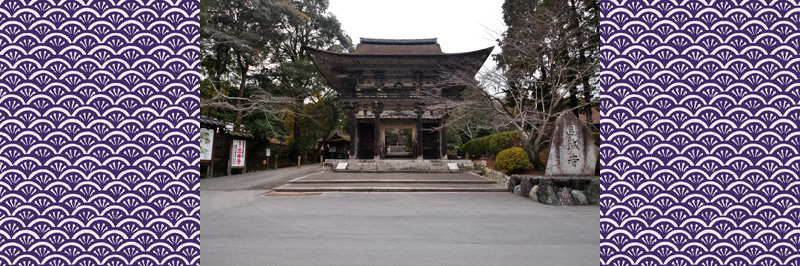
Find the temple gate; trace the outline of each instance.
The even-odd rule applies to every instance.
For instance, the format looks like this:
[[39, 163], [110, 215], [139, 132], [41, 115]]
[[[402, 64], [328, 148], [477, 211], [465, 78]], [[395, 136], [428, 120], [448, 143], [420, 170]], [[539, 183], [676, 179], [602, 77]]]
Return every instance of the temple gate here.
[[[313, 62], [338, 95], [337, 102], [348, 114], [351, 124], [350, 159], [384, 159], [407, 156], [406, 159], [447, 159], [447, 145], [446, 122], [451, 108], [436, 107], [442, 100], [458, 100], [460, 93], [467, 87], [461, 82], [452, 82], [454, 77], [473, 78], [491, 52], [493, 47], [466, 53], [443, 53], [436, 39], [411, 39], [395, 40], [362, 38], [356, 50], [351, 53], [340, 53], [305, 47]], [[402, 153], [399, 142], [386, 147], [386, 129], [411, 129], [411, 147], [404, 147]]]

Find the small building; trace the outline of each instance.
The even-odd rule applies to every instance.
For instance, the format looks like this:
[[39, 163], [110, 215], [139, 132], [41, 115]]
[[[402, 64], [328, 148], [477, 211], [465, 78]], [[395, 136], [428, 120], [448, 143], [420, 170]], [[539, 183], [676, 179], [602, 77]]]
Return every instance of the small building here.
[[223, 147], [222, 135], [226, 130], [226, 125], [224, 122], [211, 118], [203, 117], [199, 117], [200, 127], [201, 127], [199, 140], [200, 144], [200, 167], [201, 177], [209, 177], [214, 176], [215, 171], [214, 170], [216, 164], [221, 164], [224, 157], [222, 153]]
[[324, 148], [324, 159], [347, 159], [349, 155], [350, 139], [351, 139], [350, 135], [340, 132], [335, 132], [331, 138], [327, 142]]
[[231, 130], [231, 124], [212, 118], [202, 116], [198, 118], [201, 127], [200, 132], [200, 167], [201, 177], [211, 177], [229, 174], [233, 171], [245, 173], [249, 165], [253, 165], [254, 161], [258, 159], [255, 155], [250, 155], [252, 148], [259, 145], [254, 139], [252, 134], [245, 132], [236, 132]]

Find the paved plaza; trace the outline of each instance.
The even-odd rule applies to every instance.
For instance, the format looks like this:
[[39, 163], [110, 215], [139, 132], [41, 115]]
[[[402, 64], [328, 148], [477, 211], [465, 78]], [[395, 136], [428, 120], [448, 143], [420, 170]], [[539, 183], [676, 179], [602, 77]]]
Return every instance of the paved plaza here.
[[[507, 192], [457, 193], [320, 193], [303, 196], [291, 193], [268, 196], [270, 185], [257, 185], [265, 189], [232, 190], [220, 191], [213, 188], [244, 187], [220, 184], [201, 188], [201, 265], [597, 265], [599, 261], [599, 206], [580, 206], [558, 207], [539, 204]], [[304, 173], [307, 169], [281, 171], [281, 179]], [[368, 178], [369, 173], [352, 174], [349, 179]], [[262, 179], [275, 180], [274, 176], [267, 172]], [[314, 179], [323, 179], [327, 173], [314, 174]], [[236, 182], [234, 178], [221, 181]]]
[[207, 178], [201, 179], [201, 191], [226, 191], [249, 190], [267, 190], [275, 187], [284, 185], [289, 181], [296, 178], [319, 172], [321, 167], [317, 164], [313, 165], [308, 165], [300, 167], [293, 167], [281, 168], [277, 170], [271, 170], [219, 177]]

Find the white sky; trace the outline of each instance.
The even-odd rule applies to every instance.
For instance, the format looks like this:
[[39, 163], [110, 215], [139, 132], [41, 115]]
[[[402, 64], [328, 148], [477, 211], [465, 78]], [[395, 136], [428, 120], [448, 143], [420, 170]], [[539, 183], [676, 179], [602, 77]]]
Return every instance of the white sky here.
[[[470, 52], [495, 45], [494, 54], [500, 51], [496, 41], [506, 28], [502, 20], [502, 8], [503, 0], [486, 0], [474, 1], [452, 0], [330, 0], [329, 11], [337, 17], [346, 33], [352, 38], [354, 45], [358, 44], [361, 37], [369, 38], [404, 39], [437, 38], [442, 50], [447, 53]], [[495, 65], [490, 56], [484, 66], [491, 67]]]

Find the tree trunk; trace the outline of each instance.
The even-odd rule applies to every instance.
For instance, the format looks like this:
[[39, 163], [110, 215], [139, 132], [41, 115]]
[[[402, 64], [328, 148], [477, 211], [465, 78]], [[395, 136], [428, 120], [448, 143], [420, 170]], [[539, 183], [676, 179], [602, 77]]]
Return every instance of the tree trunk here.
[[296, 142], [298, 138], [300, 135], [301, 137], [300, 117], [302, 112], [303, 104], [304, 99], [298, 95], [295, 95], [295, 112], [293, 112], [294, 121], [293, 125], [293, 129], [292, 133], [295, 138]]
[[536, 170], [545, 170], [546, 165], [542, 162], [539, 156], [539, 152], [541, 148], [541, 144], [545, 134], [542, 128], [537, 133], [536, 137], [530, 145], [529, 143], [529, 145], [533, 152], [535, 156], [535, 160], [533, 162], [534, 166]]
[[247, 76], [247, 72], [249, 67], [237, 53], [237, 60], [239, 65], [241, 78], [239, 89], [238, 97], [236, 101], [236, 116], [234, 124], [234, 131], [239, 132], [242, 122], [243, 105], [242, 100], [246, 86]]
[[[325, 138], [324, 138], [319, 146], [315, 149], [312, 155], [312, 162], [315, 158], [319, 158], [320, 154], [321, 156], [324, 151], [324, 148], [327, 143], [327, 142], [331, 139], [327, 137]], [[331, 136], [333, 135], [329, 134], [327, 135], [331, 135]]]
[[538, 160], [536, 159], [537, 157], [531, 146], [532, 140], [533, 140], [532, 136], [528, 135], [529, 136], [525, 138], [525, 143], [524, 148], [528, 154], [529, 156], [529, 162], [533, 165], [534, 169], [535, 170], [539, 170], [539, 167], [537, 163]]
[[587, 76], [583, 78], [583, 86], [585, 106], [584, 108], [586, 116], [586, 123], [590, 125], [594, 123], [600, 121], [593, 121], [592, 116], [592, 107], [590, 103], [592, 98], [591, 94], [591, 90], [589, 88], [589, 77], [587, 74]]
[[577, 94], [578, 94], [577, 90], [577, 86], [571, 86], [570, 91], [569, 102], [569, 106], [572, 110], [572, 111], [575, 116], [579, 116], [579, 109], [574, 107], [576, 107], [579, 105], [578, 103]]
[[279, 144], [278, 153], [277, 153], [275, 158], [276, 170], [278, 167], [276, 166], [279, 166], [279, 160], [283, 154], [285, 146], [286, 145], [280, 145], [280, 142]]

